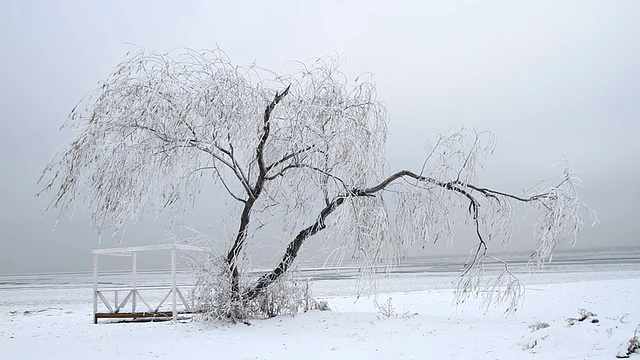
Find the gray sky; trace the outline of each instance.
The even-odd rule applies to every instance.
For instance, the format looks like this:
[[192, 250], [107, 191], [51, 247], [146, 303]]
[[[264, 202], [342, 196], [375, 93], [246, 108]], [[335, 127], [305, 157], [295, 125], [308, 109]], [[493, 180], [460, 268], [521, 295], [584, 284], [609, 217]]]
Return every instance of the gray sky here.
[[[480, 178], [484, 185], [517, 193], [562, 170], [550, 167], [567, 155], [585, 182], [581, 198], [598, 212], [601, 224], [584, 230], [578, 248], [639, 245], [640, 224], [634, 209], [640, 201], [640, 191], [636, 183], [640, 175], [640, 49], [637, 38], [640, 33], [640, 2], [636, 1], [340, 1], [227, 1], [44, 1], [4, 0], [0, 6], [0, 171], [0, 274], [32, 272], [90, 270], [90, 249], [117, 246], [120, 238], [103, 238], [101, 245], [82, 211], [56, 224], [55, 215], [43, 213], [49, 199], [35, 198], [39, 173], [58, 147], [69, 141], [71, 134], [57, 131], [74, 105], [122, 60], [133, 44], [161, 53], [178, 47], [211, 48], [218, 45], [238, 64], [256, 63], [278, 71], [286, 62], [337, 53], [348, 59], [347, 72], [374, 71], [378, 93], [390, 112], [388, 159], [391, 170], [421, 166], [427, 137], [467, 123], [480, 130], [492, 130], [498, 135], [498, 146]], [[146, 221], [131, 227], [122, 241], [124, 245], [164, 242], [161, 222]], [[514, 237], [512, 250], [531, 246], [528, 227]], [[464, 243], [446, 251], [467, 251], [470, 243]], [[207, 230], [204, 217], [196, 221]]]

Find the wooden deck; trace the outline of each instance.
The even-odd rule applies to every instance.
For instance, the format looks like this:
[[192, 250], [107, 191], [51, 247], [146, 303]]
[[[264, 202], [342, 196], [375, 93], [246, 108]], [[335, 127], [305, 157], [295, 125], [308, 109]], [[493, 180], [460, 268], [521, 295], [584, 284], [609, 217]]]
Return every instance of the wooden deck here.
[[[171, 320], [173, 317], [173, 311], [164, 311], [162, 312], [134, 312], [136, 313], [129, 312], [107, 313], [96, 313], [94, 316], [94, 324], [98, 324], [98, 319], [130, 319], [135, 320], [156, 321], [160, 321]], [[180, 312], [176, 315], [192, 315], [192, 313], [188, 312]]]

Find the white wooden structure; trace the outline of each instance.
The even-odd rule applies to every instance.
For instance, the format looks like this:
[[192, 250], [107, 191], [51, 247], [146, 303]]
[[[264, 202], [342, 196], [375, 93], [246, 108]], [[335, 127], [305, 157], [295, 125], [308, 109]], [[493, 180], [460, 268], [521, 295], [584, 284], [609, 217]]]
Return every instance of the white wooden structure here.
[[[145, 318], [172, 317], [173, 320], [177, 320], [178, 312], [178, 298], [180, 298], [185, 313], [191, 312], [192, 308], [178, 288], [176, 281], [176, 261], [177, 251], [194, 251], [201, 252], [205, 250], [195, 246], [176, 244], [162, 244], [158, 245], [136, 246], [129, 247], [102, 249], [93, 250], [93, 321], [97, 324], [99, 318], [130, 318], [134, 319]], [[137, 256], [138, 252], [149, 251], [157, 251], [160, 250], [171, 251], [171, 287], [160, 303], [155, 307], [150, 306], [149, 303], [144, 300], [140, 294], [137, 282]], [[120, 303], [118, 299], [118, 294], [121, 289], [113, 289], [107, 290], [98, 288], [98, 270], [99, 256], [128, 256], [132, 257], [132, 287], [124, 290], [128, 293]], [[159, 309], [165, 302], [170, 295], [171, 297], [171, 312], [160, 312]], [[114, 301], [113, 306], [104, 295], [105, 291], [114, 291]], [[138, 311], [137, 306], [138, 299], [146, 305], [148, 311]], [[99, 299], [110, 312], [99, 312]], [[131, 312], [124, 312], [122, 311], [129, 301], [131, 301]], [[154, 289], [163, 289], [161, 286]]]

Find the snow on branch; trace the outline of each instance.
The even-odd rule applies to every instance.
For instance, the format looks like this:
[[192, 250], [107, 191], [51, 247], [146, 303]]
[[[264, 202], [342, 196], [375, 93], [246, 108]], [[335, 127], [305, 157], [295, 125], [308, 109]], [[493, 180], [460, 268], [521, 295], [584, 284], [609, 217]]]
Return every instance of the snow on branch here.
[[[497, 239], [501, 245], [509, 242], [513, 231], [513, 203], [522, 203], [539, 212], [534, 229], [537, 245], [531, 256], [530, 264], [537, 267], [550, 260], [553, 249], [564, 240], [573, 244], [584, 224], [583, 213], [595, 221], [595, 213], [579, 200], [576, 188], [580, 183], [568, 165], [561, 178], [554, 183], [546, 182], [521, 196], [479, 186], [473, 183], [480, 160], [493, 149], [493, 135], [463, 129], [451, 136], [440, 138], [419, 174], [406, 170], [395, 172], [376, 185], [365, 188], [353, 188], [343, 195], [349, 202], [335, 218], [335, 228], [338, 233], [330, 236], [342, 236], [346, 239], [344, 245], [352, 254], [352, 258], [365, 266], [373, 267], [390, 260], [395, 261], [404, 256], [409, 249], [445, 238], [452, 242], [452, 228], [458, 218], [474, 228], [475, 244], [457, 284], [456, 297], [460, 303], [470, 296], [484, 296], [487, 306], [494, 301], [508, 302], [508, 311], [515, 311], [523, 292], [520, 283], [510, 271], [507, 264], [491, 255], [489, 244]], [[494, 278], [486, 278], [485, 269], [488, 260], [492, 269], [502, 269]], [[483, 142], [481, 136], [490, 136], [489, 142]], [[389, 204], [395, 204], [395, 211], [390, 211]], [[499, 289], [503, 290], [497, 296], [492, 292]]]
[[[98, 231], [113, 227], [117, 232], [126, 222], [167, 211], [174, 218], [191, 210], [202, 186], [213, 186], [227, 193], [243, 207], [226, 257], [221, 261], [234, 305], [256, 297], [288, 271], [306, 240], [324, 230], [367, 269], [403, 258], [410, 249], [443, 239], [453, 242], [452, 230], [457, 220], [468, 224], [475, 233], [471, 254], [460, 277], [457, 293], [459, 300], [485, 289], [500, 289], [502, 296], [488, 296], [488, 302], [513, 295], [508, 307], [514, 310], [522, 291], [506, 265], [495, 281], [483, 281], [485, 264], [495, 260], [489, 252], [490, 244], [497, 239], [504, 244], [510, 240], [514, 221], [513, 206], [522, 202], [538, 212], [534, 231], [538, 243], [529, 262], [538, 267], [550, 258], [555, 246], [564, 241], [574, 241], [584, 224], [583, 213], [596, 217], [578, 198], [577, 188], [580, 183], [568, 166], [557, 182], [540, 184], [524, 195], [516, 195], [478, 185], [478, 174], [487, 156], [493, 152], [496, 142], [494, 134], [466, 127], [435, 140], [419, 171], [405, 170], [386, 175], [384, 153], [387, 130], [387, 114], [368, 73], [352, 80], [340, 71], [341, 59], [327, 56], [295, 65], [296, 69], [287, 77], [254, 65], [246, 67], [233, 65], [221, 50], [201, 51], [181, 49], [165, 54], [138, 52], [116, 67], [113, 73], [73, 109], [65, 125], [79, 134], [65, 151], [56, 154], [41, 176], [42, 192], [50, 190], [55, 194], [48, 209], [57, 209], [62, 216], [83, 200], [90, 206], [92, 222]], [[290, 241], [274, 268], [247, 285], [239, 262], [265, 219], [281, 222]]]
[[[138, 52], [116, 67], [112, 74], [74, 108], [64, 126], [78, 132], [78, 136], [66, 150], [58, 154], [45, 169], [40, 180], [44, 190], [56, 192], [49, 208], [59, 210], [62, 216], [83, 200], [89, 204], [94, 225], [98, 231], [115, 225], [116, 232], [127, 220], [135, 221], [146, 213], [156, 216], [167, 209], [172, 216], [188, 211], [202, 186], [211, 183], [220, 185], [233, 198], [241, 202], [255, 196], [256, 189], [264, 189], [271, 194], [261, 198], [256, 204], [263, 209], [282, 203], [299, 204], [309, 199], [310, 194], [327, 194], [327, 187], [336, 186], [330, 179], [340, 177], [352, 184], [362, 184], [380, 174], [386, 133], [386, 111], [375, 98], [375, 89], [369, 78], [351, 82], [338, 70], [342, 60], [327, 57], [308, 63], [299, 63], [292, 76], [281, 76], [254, 65], [246, 67], [234, 65], [220, 49], [201, 51], [179, 49], [166, 54]], [[297, 191], [280, 191], [294, 186]], [[287, 176], [277, 180], [285, 171]]]

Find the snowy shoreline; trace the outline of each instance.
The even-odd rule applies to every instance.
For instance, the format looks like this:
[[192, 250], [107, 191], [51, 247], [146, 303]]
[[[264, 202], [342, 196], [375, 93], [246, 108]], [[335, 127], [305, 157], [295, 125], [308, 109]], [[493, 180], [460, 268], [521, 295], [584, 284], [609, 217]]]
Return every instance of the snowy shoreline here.
[[[517, 275], [526, 287], [524, 306], [515, 314], [505, 318], [501, 305], [487, 310], [476, 300], [458, 307], [454, 306], [451, 285], [455, 272], [410, 272], [385, 274], [377, 282], [377, 296], [356, 298], [356, 279], [349, 277], [313, 281], [312, 288], [314, 296], [328, 301], [333, 312], [313, 311], [293, 317], [287, 316], [251, 321], [251, 326], [210, 324], [197, 322], [175, 323], [118, 323], [93, 325], [91, 321], [91, 290], [83, 276], [55, 283], [50, 276], [38, 285], [23, 277], [20, 284], [6, 284], [8, 276], [0, 278], [6, 283], [0, 287], [0, 359], [80, 358], [103, 359], [145, 359], [185, 357], [192, 359], [429, 359], [452, 358], [482, 359], [529, 358], [544, 359], [593, 358], [612, 359], [640, 323], [640, 263], [633, 262], [583, 263], [566, 268], [551, 266], [536, 273], [521, 272]], [[578, 308], [598, 315], [570, 326], [565, 319], [578, 316]], [[394, 308], [393, 314], [386, 318], [376, 306], [376, 299], [381, 305], [390, 302]], [[548, 327], [533, 331], [530, 325], [546, 323]]]

